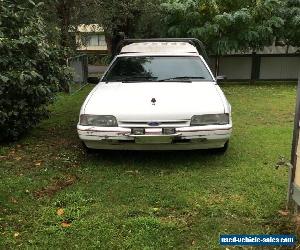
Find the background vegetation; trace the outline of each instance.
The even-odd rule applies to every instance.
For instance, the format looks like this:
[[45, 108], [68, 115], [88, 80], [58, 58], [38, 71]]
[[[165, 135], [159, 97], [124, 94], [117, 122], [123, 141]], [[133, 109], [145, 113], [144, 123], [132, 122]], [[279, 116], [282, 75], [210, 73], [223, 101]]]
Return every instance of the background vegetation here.
[[[234, 85], [222, 87], [233, 108], [234, 132], [229, 150], [221, 157], [202, 151], [174, 153], [116, 152], [87, 156], [83, 150], [75, 132], [79, 109], [84, 99], [92, 88], [88, 87], [73, 95], [55, 92], [66, 89], [69, 76], [65, 61], [76, 49], [74, 35], [78, 24], [98, 23], [104, 27], [110, 53], [114, 52], [117, 43], [123, 36], [141, 38], [145, 37], [192, 36], [203, 40], [210, 53], [219, 55], [238, 50], [256, 49], [274, 42], [299, 47], [300, 39], [300, 0], [131, 0], [0, 0], [0, 140], [17, 139], [29, 128], [38, 125], [17, 142], [0, 145], [0, 248], [79, 249], [91, 248], [116, 249], [128, 248], [151, 249], [219, 249], [219, 233], [291, 234], [295, 231], [288, 211], [284, 211], [287, 186], [288, 170], [284, 166], [290, 155], [290, 150], [294, 111], [295, 85]], [[38, 123], [49, 115], [48, 106], [52, 114], [50, 119]]]
[[57, 90], [66, 89], [69, 76], [65, 66], [66, 58], [75, 53], [76, 47], [75, 35], [79, 24], [98, 24], [104, 27], [109, 54], [114, 54], [119, 41], [125, 37], [135, 38], [156, 37], [196, 37], [203, 41], [209, 53], [219, 56], [234, 51], [257, 50], [263, 47], [274, 43], [291, 46], [299, 46], [300, 36], [300, 0], [224, 0], [151, 0], [147, 1], [139, 0], [43, 0], [2, 0], [1, 5], [0, 38], [0, 65], [2, 70], [0, 77], [0, 132], [0, 140], [10, 138], [14, 139], [47, 116], [47, 105], [51, 102], [53, 95]]
[[113, 53], [119, 40], [125, 37], [135, 38], [164, 37], [196, 37], [203, 41], [210, 53], [218, 55], [227, 53], [231, 51], [254, 49], [255, 50], [267, 45], [271, 45], [275, 40], [288, 45], [299, 46], [300, 8], [300, 0], [224, 0], [151, 0], [147, 1], [137, 0], [130, 1], [126, 0], [56, 0], [44, 2], [44, 17], [58, 33], [57, 37], [62, 45], [73, 45], [70, 30], [75, 32], [78, 24], [87, 23], [97, 23], [104, 27], [109, 52]]
[[1, 13], [0, 34], [0, 136], [0, 140], [13, 140], [17, 138], [29, 128], [35, 125], [42, 119], [48, 117], [48, 106], [56, 92], [67, 88], [67, 81], [69, 80], [67, 68], [64, 64], [66, 56], [63, 49], [46, 39], [46, 24], [39, 12], [40, 4], [36, 4], [31, 1], [5, 1], [0, 6]]

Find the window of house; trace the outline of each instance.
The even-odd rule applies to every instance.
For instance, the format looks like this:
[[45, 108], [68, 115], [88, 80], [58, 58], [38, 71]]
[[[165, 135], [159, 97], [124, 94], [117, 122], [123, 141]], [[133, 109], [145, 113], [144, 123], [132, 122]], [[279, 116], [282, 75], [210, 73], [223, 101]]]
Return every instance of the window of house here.
[[87, 46], [105, 46], [106, 44], [105, 40], [105, 36], [100, 34], [91, 34], [86, 36], [86, 42]]

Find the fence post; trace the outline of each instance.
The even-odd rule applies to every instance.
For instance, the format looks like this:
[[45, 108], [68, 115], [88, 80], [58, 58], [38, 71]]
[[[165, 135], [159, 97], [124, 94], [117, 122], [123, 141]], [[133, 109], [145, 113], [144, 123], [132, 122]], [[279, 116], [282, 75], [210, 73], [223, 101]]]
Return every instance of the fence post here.
[[288, 206], [290, 207], [293, 203], [294, 201], [299, 207], [300, 203], [299, 181], [299, 178], [298, 181], [298, 185], [297, 182], [296, 176], [297, 172], [299, 177], [299, 171], [297, 168], [297, 161], [298, 159], [297, 154], [297, 150], [299, 145], [299, 141], [300, 119], [300, 76], [299, 76], [297, 92], [296, 106], [295, 111], [295, 115], [294, 128], [292, 144], [291, 160], [291, 164], [289, 173], [288, 194]]
[[259, 80], [260, 74], [260, 70], [261, 58], [259, 54], [258, 56], [256, 52], [253, 52], [252, 55], [252, 60], [251, 77], [251, 83], [255, 83], [255, 81]]
[[84, 75], [83, 73], [84, 77], [83, 78], [84, 84], [87, 84], [88, 80], [88, 55], [84, 55], [83, 58], [83, 69]]
[[220, 65], [220, 56], [218, 53], [215, 58], [216, 58], [215, 63], [215, 76], [217, 77], [219, 75]]

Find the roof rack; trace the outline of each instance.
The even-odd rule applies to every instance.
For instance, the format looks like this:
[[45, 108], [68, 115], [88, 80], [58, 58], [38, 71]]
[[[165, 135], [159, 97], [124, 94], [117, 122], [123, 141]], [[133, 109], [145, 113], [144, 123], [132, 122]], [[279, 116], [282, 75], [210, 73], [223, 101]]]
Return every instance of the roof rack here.
[[134, 43], [153, 42], [185, 42], [195, 46], [199, 54], [208, 62], [208, 56], [206, 52], [205, 48], [202, 42], [199, 40], [195, 38], [153, 38], [151, 39], [125, 39], [120, 41], [117, 47], [116, 53], [119, 54], [124, 46]]

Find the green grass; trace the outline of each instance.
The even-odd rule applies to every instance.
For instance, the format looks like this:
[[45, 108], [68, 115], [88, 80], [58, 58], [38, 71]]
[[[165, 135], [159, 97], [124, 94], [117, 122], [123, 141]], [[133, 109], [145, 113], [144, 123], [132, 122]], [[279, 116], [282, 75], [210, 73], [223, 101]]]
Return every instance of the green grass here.
[[[295, 233], [289, 217], [280, 215], [277, 211], [285, 209], [288, 175], [287, 168], [275, 168], [277, 161], [282, 158], [289, 159], [290, 154], [296, 86], [292, 85], [226, 85], [222, 87], [232, 105], [233, 111], [234, 131], [228, 152], [224, 156], [211, 154], [205, 151], [177, 152], [105, 152], [89, 156], [85, 154], [77, 137], [76, 126], [80, 106], [91, 88], [89, 86], [73, 96], [59, 95], [56, 100], [51, 118], [43, 122], [19, 142], [9, 145], [3, 145], [0, 149], [0, 230], [0, 249], [6, 249], [20, 247], [26, 249], [166, 249], [223, 249], [218, 245], [219, 234], [226, 233], [243, 234]], [[64, 214], [60, 216], [56, 213], [59, 208], [64, 208]], [[66, 223], [70, 227], [63, 227], [62, 222]]]

